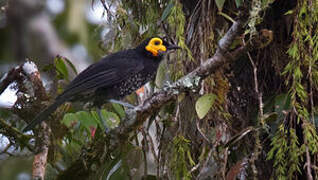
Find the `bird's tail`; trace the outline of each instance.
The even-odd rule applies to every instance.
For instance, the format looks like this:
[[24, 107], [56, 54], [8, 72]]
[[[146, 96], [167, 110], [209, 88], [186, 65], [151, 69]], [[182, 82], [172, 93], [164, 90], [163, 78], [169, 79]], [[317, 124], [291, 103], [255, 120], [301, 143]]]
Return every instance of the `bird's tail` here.
[[23, 130], [23, 132], [24, 132], [28, 131], [32, 129], [38, 124], [47, 119], [49, 115], [55, 111], [59, 106], [65, 102], [66, 101], [60, 100], [58, 100], [53, 103], [53, 104], [49, 106], [37, 115]]

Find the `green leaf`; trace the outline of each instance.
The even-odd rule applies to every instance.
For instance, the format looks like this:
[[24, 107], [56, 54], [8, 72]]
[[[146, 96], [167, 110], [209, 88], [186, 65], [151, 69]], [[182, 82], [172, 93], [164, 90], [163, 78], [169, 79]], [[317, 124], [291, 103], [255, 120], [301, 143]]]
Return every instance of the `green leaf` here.
[[71, 68], [76, 75], [78, 74], [78, 73], [74, 65], [68, 58], [64, 57], [63, 58], [63, 59]]
[[106, 123], [107, 127], [112, 128], [110, 129], [117, 127], [119, 125], [120, 121], [120, 119], [116, 113], [110, 112], [103, 109], [102, 111], [101, 109], [101, 114], [106, 121]]
[[73, 123], [78, 121], [78, 120], [77, 116], [73, 113], [68, 113], [64, 115], [62, 122], [64, 124], [68, 127], [72, 127], [71, 126]]
[[202, 96], [197, 100], [197, 101], [195, 106], [197, 114], [200, 119], [204, 118], [209, 111], [213, 104], [216, 98], [216, 95], [212, 94], [206, 94]]
[[114, 109], [120, 117], [121, 119], [125, 118], [126, 115], [124, 110], [122, 106], [118, 104], [114, 103], [112, 103], [112, 105]]
[[215, 0], [217, 6], [219, 11], [222, 11], [225, 1], [226, 0]]
[[173, 1], [170, 1], [166, 8], [165, 8], [161, 17], [161, 21], [162, 21], [166, 20], [169, 15], [171, 14], [172, 10], [172, 9], [174, 6], [174, 5]]
[[97, 127], [97, 123], [94, 118], [89, 112], [84, 111], [80, 111], [75, 113], [82, 126], [86, 128], [88, 130], [90, 130], [91, 127]]
[[99, 128], [103, 130], [104, 132], [105, 130], [105, 126], [104, 126], [102, 121], [97, 112], [95, 111], [91, 111], [91, 114], [96, 123], [98, 124]]
[[58, 76], [59, 79], [68, 79], [68, 72], [67, 67], [64, 62], [63, 58], [61, 56], [57, 56], [54, 60], [54, 62]]

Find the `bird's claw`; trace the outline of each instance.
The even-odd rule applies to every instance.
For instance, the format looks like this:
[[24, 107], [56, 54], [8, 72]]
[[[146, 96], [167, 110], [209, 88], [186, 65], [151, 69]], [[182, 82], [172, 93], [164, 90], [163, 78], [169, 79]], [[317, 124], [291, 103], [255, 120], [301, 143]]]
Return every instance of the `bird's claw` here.
[[128, 103], [116, 100], [112, 99], [111, 99], [107, 101], [109, 101], [109, 102], [122, 105], [122, 106], [133, 109], [135, 108], [135, 106]]

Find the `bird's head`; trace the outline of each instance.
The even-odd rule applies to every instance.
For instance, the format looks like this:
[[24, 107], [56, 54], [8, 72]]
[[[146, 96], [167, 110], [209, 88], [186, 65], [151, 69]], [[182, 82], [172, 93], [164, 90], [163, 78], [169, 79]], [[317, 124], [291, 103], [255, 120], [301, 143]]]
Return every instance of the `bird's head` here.
[[161, 39], [163, 38], [156, 37], [152, 37], [154, 38], [150, 38], [144, 41], [139, 47], [140, 48], [146, 51], [147, 53], [148, 54], [154, 57], [160, 57], [169, 52], [170, 50], [181, 49], [180, 47], [168, 42], [168, 41]]

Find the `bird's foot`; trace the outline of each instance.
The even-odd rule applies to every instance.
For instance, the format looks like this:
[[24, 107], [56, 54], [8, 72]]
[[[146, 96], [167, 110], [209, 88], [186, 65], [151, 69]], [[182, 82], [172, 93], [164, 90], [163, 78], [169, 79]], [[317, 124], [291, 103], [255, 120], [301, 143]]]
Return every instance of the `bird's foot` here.
[[103, 115], [101, 111], [101, 109], [97, 109], [98, 114], [100, 119], [105, 131], [105, 134], [107, 134], [111, 131], [110, 130], [107, 125], [106, 122], [107, 121]]
[[167, 90], [171, 88], [173, 85], [173, 83], [169, 81], [165, 81], [162, 88], [163, 90]]
[[111, 99], [107, 101], [110, 101], [108, 102], [119, 104], [125, 107], [133, 109], [135, 108], [135, 106], [128, 103], [116, 100], [112, 99]]

